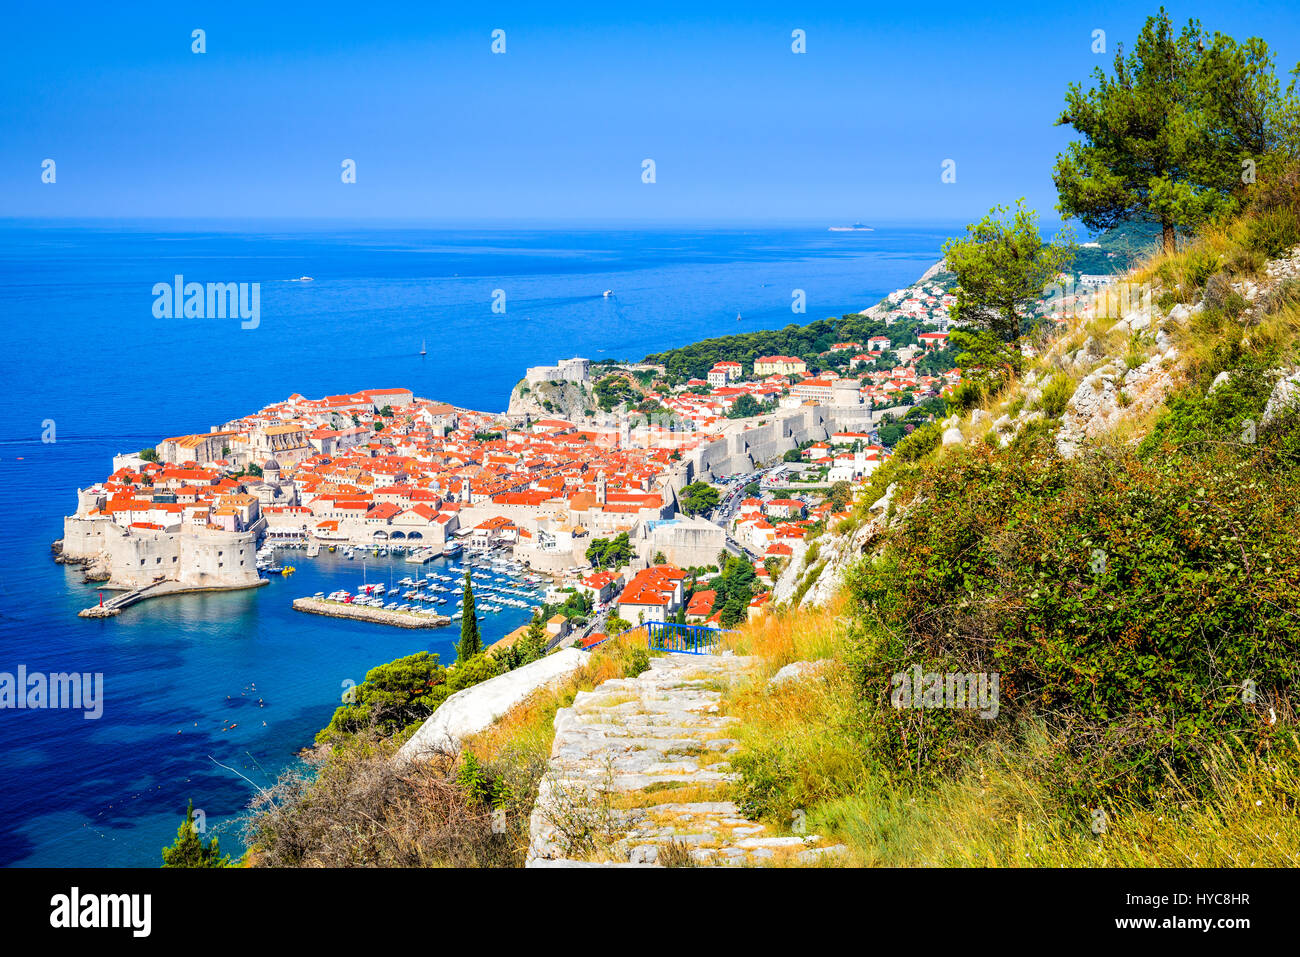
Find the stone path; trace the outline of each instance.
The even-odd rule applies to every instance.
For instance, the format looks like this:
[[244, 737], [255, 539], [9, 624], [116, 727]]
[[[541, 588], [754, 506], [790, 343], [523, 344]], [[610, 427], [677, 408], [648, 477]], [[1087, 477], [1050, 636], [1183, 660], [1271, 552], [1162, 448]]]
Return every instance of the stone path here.
[[740, 746], [727, 732], [735, 720], [718, 713], [722, 687], [746, 672], [754, 659], [732, 656], [671, 655], [652, 659], [650, 670], [635, 678], [607, 680], [593, 691], [579, 693], [572, 706], [556, 713], [553, 750], [531, 819], [527, 866], [648, 866], [669, 864], [760, 865], [792, 859], [796, 863], [814, 863], [820, 855], [841, 853], [842, 846], [827, 847], [818, 836], [778, 836], [763, 824], [746, 819], [730, 799], [732, 782], [737, 778], [728, 761]]

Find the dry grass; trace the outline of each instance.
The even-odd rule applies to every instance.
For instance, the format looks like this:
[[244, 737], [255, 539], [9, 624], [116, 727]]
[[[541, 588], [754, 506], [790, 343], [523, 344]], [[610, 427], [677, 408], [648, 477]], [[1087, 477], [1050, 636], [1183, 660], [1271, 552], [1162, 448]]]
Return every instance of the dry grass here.
[[[317, 749], [306, 763], [286, 771], [275, 785], [255, 797], [248, 826], [249, 863], [258, 866], [449, 866], [504, 867], [521, 866], [528, 846], [528, 821], [553, 743], [555, 714], [583, 690], [591, 690], [607, 679], [625, 675], [634, 646], [616, 641], [604, 645], [585, 667], [562, 682], [532, 694], [485, 731], [465, 740], [460, 754], [439, 754], [401, 766], [392, 763], [399, 741], [359, 735], [341, 746]], [[459, 779], [468, 753], [474, 756], [493, 792], [491, 797], [471, 794]]]
[[1131, 804], [1101, 808], [1054, 808], [1036, 771], [1048, 745], [1042, 737], [1016, 752], [1000, 751], [984, 754], [982, 765], [962, 779], [931, 790], [902, 794], [872, 791], [828, 803], [810, 814], [809, 826], [834, 832], [852, 849], [844, 863], [866, 866], [1015, 866], [1050, 867], [1295, 866], [1300, 863], [1300, 824], [1295, 813], [1300, 784], [1295, 762], [1269, 769], [1243, 753], [1221, 750], [1212, 757], [1214, 788], [1208, 795], [1192, 796], [1172, 781], [1166, 799], [1150, 807]]
[[723, 638], [722, 646], [740, 655], [751, 655], [760, 658], [761, 676], [765, 679], [785, 665], [796, 661], [815, 660], [835, 657], [841, 647], [847, 620], [844, 616], [848, 606], [848, 599], [842, 593], [821, 607], [811, 610], [788, 610], [782, 613], [770, 614], [743, 625]]
[[[1051, 787], [1049, 759], [1059, 745], [1041, 728], [1028, 728], [1014, 746], [1002, 742], [973, 755], [967, 771], [930, 789], [890, 786], [874, 771], [860, 741], [850, 674], [845, 662], [850, 632], [843, 599], [830, 609], [773, 616], [742, 628], [729, 642], [736, 651], [761, 658], [754, 680], [734, 687], [725, 700], [726, 710], [741, 719], [733, 733], [747, 749], [780, 754], [791, 774], [784, 784], [785, 808], [806, 810], [808, 830], [849, 847], [847, 856], [818, 860], [815, 866], [1026, 866], [1045, 867], [1300, 866], [1300, 754], [1291, 751], [1266, 765], [1241, 750], [1219, 749], [1207, 759], [1211, 789], [1194, 795], [1172, 778], [1163, 798], [1154, 805], [1126, 804], [1104, 808], [1104, 830], [1093, 833], [1094, 808], [1061, 807]], [[832, 663], [817, 675], [773, 687], [766, 680], [786, 663], [827, 657]], [[788, 810], [765, 821], [778, 830], [789, 831]], [[773, 860], [773, 867], [797, 862]]]

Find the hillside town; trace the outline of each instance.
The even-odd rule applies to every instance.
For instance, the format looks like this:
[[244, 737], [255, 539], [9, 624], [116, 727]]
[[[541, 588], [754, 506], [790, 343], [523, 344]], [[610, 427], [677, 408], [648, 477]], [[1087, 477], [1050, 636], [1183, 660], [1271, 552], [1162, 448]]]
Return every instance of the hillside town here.
[[[801, 560], [809, 540], [845, 513], [854, 487], [881, 465], [901, 438], [945, 415], [945, 401], [962, 382], [949, 341], [950, 285], [933, 269], [914, 286], [895, 292], [858, 317], [881, 331], [795, 355], [775, 353], [714, 361], [703, 375], [681, 375], [664, 363], [593, 362], [577, 357], [528, 369], [504, 415], [459, 408], [396, 386], [309, 399], [299, 393], [203, 432], [167, 437], [140, 452], [117, 455], [107, 479], [79, 491], [77, 512], [66, 519], [59, 560], [88, 565], [87, 578], [121, 589], [250, 587], [262, 583], [272, 545], [412, 556], [416, 562], [468, 552], [503, 554], [528, 574], [548, 576], [551, 605], [581, 593], [614, 621], [669, 620], [726, 624], [763, 611], [780, 570]], [[737, 588], [710, 587], [718, 576], [736, 577], [736, 561], [744, 565]], [[560, 397], [578, 414], [560, 415], [542, 394]]]

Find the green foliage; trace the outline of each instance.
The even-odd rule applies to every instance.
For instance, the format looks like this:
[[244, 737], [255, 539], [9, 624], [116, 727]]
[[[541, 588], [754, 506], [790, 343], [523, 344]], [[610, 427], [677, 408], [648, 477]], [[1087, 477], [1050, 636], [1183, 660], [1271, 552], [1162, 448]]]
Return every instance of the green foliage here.
[[764, 411], [764, 407], [753, 395], [743, 394], [736, 399], [731, 408], [727, 413], [727, 417], [733, 419], [746, 418], [759, 415]]
[[716, 591], [714, 609], [721, 612], [720, 620], [723, 626], [730, 627], [747, 619], [749, 603], [756, 593], [758, 585], [756, 573], [748, 557], [728, 555], [723, 571], [708, 584]]
[[752, 373], [754, 359], [765, 355], [780, 354], [801, 357], [813, 367], [820, 363], [818, 357], [837, 341], [864, 341], [872, 336], [887, 334], [900, 345], [914, 340], [918, 322], [905, 320], [888, 327], [882, 319], [869, 319], [859, 314], [849, 314], [841, 317], [817, 320], [802, 326], [793, 323], [779, 330], [764, 330], [709, 339], [676, 349], [648, 356], [645, 361], [664, 364], [671, 374], [685, 378], [703, 378], [718, 361], [739, 361], [748, 373]]
[[[1089, 451], [1071, 460], [1060, 460], [1048, 440], [998, 453], [981, 445], [924, 465], [909, 484], [907, 521], [891, 529], [884, 557], [857, 567], [850, 586], [865, 625], [856, 667], [871, 724], [867, 745], [891, 775], [922, 781], [953, 770], [977, 744], [1024, 717], [1046, 717], [1066, 744], [1044, 775], [1076, 800], [1118, 793], [1150, 799], [1162, 785], [1170, 768], [1188, 782], [1202, 779], [1204, 749], [1236, 737], [1260, 753], [1273, 743], [1265, 702], [1281, 701], [1300, 674], [1300, 622], [1291, 611], [1300, 601], [1300, 545], [1293, 531], [1300, 514], [1300, 475], [1283, 455], [1264, 474], [1259, 465], [1292, 434], [1280, 429], [1266, 448], [1215, 445], [1169, 460]], [[955, 709], [895, 709], [888, 700], [891, 676], [916, 663], [926, 672], [1000, 673], [1000, 714], [995, 722]], [[1258, 696], [1242, 700], [1246, 681]]]
[[615, 374], [607, 376], [597, 381], [593, 389], [593, 393], [600, 408], [605, 411], [611, 411], [624, 402], [634, 404], [640, 400], [640, 394], [629, 382], [625, 376]]
[[1049, 418], [1059, 418], [1064, 412], [1075, 390], [1075, 385], [1069, 377], [1063, 373], [1056, 373], [1042, 389], [1040, 407], [1044, 415]]
[[221, 856], [218, 838], [214, 835], [209, 842], [205, 842], [199, 835], [194, 819], [194, 810], [192, 799], [188, 804], [184, 820], [178, 829], [176, 838], [172, 845], [162, 848], [162, 868], [217, 868], [232, 866], [229, 855]]
[[461, 637], [457, 650], [458, 661], [465, 661], [480, 653], [483, 648], [476, 612], [470, 571], [466, 568], [463, 584], [463, 599], [461, 629]]
[[633, 678], [648, 670], [650, 666], [650, 658], [648, 649], [640, 645], [634, 645], [628, 649], [624, 666], [624, 677]]
[[1117, 52], [1111, 76], [1098, 67], [1093, 74], [1094, 86], [1085, 93], [1078, 83], [1070, 85], [1059, 124], [1071, 126], [1084, 138], [1058, 157], [1054, 173], [1062, 214], [1078, 216], [1090, 228], [1108, 228], [1133, 219], [1152, 219], [1161, 223], [1166, 251], [1175, 247], [1175, 230], [1192, 230], [1234, 210], [1242, 181], [1243, 161], [1253, 162], [1283, 145], [1289, 136], [1285, 117], [1295, 107], [1293, 94], [1280, 95], [1268, 46], [1254, 37], [1242, 44], [1223, 34], [1208, 35], [1197, 21], [1190, 21], [1176, 37], [1169, 15], [1163, 10], [1148, 19], [1128, 56]]
[[[1263, 364], [1253, 361], [1234, 369], [1226, 380], [1214, 388], [1192, 388], [1176, 394], [1168, 401], [1166, 410], [1139, 447], [1139, 455], [1149, 456], [1162, 449], [1202, 443], [1239, 442], [1250, 424], [1258, 422], [1266, 405], [1272, 386], [1272, 380]], [[1253, 441], [1258, 436], [1246, 435]]]
[[144, 448], [139, 453], [139, 457], [146, 462], [156, 463], [160, 461], [157, 451], [153, 448]]
[[682, 511], [688, 515], [697, 515], [716, 507], [719, 501], [719, 494], [716, 488], [703, 481], [697, 481], [684, 487], [679, 494], [679, 501]]
[[848, 505], [852, 498], [852, 488], [849, 482], [845, 481], [837, 481], [832, 486], [828, 494], [828, 499], [836, 512], [843, 511]]
[[937, 447], [942, 440], [942, 428], [936, 423], [930, 423], [916, 429], [905, 438], [898, 442], [893, 451], [894, 458], [904, 463], [917, 461]]
[[[915, 406], [905, 414], [904, 421], [923, 421], [946, 415], [948, 408], [947, 402], [938, 396], [929, 398]], [[944, 368], [951, 368], [950, 365]]]
[[998, 343], [1010, 343], [1018, 339], [1021, 332], [1021, 312], [1031, 302], [1036, 301], [1046, 286], [1074, 260], [1075, 248], [1071, 241], [1043, 244], [1035, 220], [1036, 214], [1019, 200], [1009, 220], [1005, 218], [1009, 210], [1002, 206], [996, 207], [978, 223], [968, 226], [966, 237], [947, 241], [943, 247], [944, 263], [957, 277], [956, 303], [951, 312], [955, 321], [989, 332]]
[[[976, 380], [964, 380], [954, 389], [952, 396], [948, 400], [948, 407], [951, 412], [968, 412], [984, 401], [985, 389], [983, 382]], [[979, 364], [974, 355], [967, 354], [966, 358], [972, 359], [964, 368]]]
[[500, 663], [482, 652], [479, 652], [468, 658], [459, 657], [453, 668], [449, 669], [446, 674], [446, 688], [449, 694], [459, 691], [495, 677], [503, 671]]
[[562, 603], [551, 603], [543, 605], [539, 613], [544, 621], [557, 614], [563, 615], [567, 618], [582, 619], [589, 615], [593, 611], [594, 603], [590, 593], [583, 591], [573, 590]]
[[627, 533], [623, 532], [610, 539], [594, 539], [584, 554], [590, 564], [599, 569], [615, 569], [629, 565], [634, 553]]
[[541, 610], [535, 612], [523, 636], [507, 648], [491, 653], [500, 671], [510, 671], [544, 657], [549, 636], [545, 628], [545, 618]]
[[1300, 241], [1300, 210], [1293, 206], [1277, 208], [1246, 218], [1243, 228], [1243, 241], [1248, 249], [1270, 259], [1286, 256]]
[[878, 432], [881, 444], [887, 448], [893, 448], [905, 437], [909, 434], [908, 426], [900, 422], [892, 422], [879, 427]]
[[1009, 378], [1009, 373], [1020, 369], [1023, 364], [1022, 354], [1016, 344], [1002, 341], [991, 329], [959, 328], [952, 331], [950, 341], [958, 351], [956, 361], [963, 374], [963, 380], [954, 390], [950, 402], [957, 410], [964, 411], [977, 406], [986, 396], [999, 390]]
[[439, 664], [439, 656], [423, 651], [373, 668], [367, 673], [363, 682], [350, 690], [351, 701], [337, 708], [328, 726], [318, 734], [316, 740], [322, 744], [373, 726], [384, 735], [393, 734], [423, 720], [447, 697], [446, 672]]

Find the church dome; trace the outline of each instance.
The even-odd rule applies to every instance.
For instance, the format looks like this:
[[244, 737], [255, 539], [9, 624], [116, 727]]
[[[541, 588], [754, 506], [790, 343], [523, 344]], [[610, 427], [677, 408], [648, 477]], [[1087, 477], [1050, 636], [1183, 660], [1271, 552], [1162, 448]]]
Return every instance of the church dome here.
[[263, 471], [270, 470], [280, 471], [280, 467], [278, 463], [274, 458], [271, 458], [266, 461], [262, 467]]

